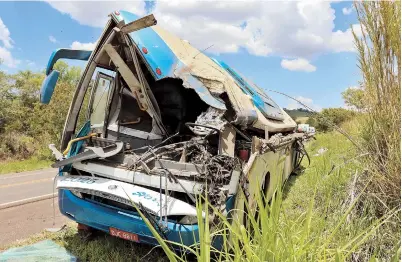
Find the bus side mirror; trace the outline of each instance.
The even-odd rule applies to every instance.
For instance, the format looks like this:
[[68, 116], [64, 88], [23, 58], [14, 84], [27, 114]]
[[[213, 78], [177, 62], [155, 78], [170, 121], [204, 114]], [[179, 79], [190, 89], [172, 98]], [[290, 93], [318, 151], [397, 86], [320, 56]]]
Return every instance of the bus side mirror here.
[[56, 70], [52, 70], [50, 74], [46, 76], [46, 77], [43, 82], [42, 85], [40, 92], [40, 102], [43, 104], [48, 104], [50, 101], [56, 85], [60, 73]]

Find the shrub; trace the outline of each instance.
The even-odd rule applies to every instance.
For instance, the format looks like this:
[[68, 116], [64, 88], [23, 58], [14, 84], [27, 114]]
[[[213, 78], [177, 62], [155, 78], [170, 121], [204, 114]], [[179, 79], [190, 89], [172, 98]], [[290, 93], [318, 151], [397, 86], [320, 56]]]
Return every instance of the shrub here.
[[316, 130], [325, 132], [328, 131], [332, 131], [334, 127], [334, 125], [338, 126], [347, 121], [353, 118], [356, 114], [354, 111], [349, 110], [342, 108], [326, 108], [321, 111], [321, 112], [314, 115], [315, 116], [310, 117], [307, 123], [312, 126], [316, 127]]
[[66, 63], [58, 61], [54, 66], [60, 73], [59, 80], [51, 101], [48, 105], [41, 105], [39, 99], [39, 93], [42, 82], [44, 78], [44, 73], [34, 73], [30, 71], [21, 71], [14, 75], [10, 75], [0, 72], [0, 159], [5, 159], [12, 158], [17, 159], [33, 157], [40, 159], [45, 159], [51, 157], [51, 153], [48, 148], [48, 144], [53, 143], [57, 145], [60, 143], [61, 135], [65, 120], [73, 94], [81, 73], [80, 68], [76, 67], [69, 67]]

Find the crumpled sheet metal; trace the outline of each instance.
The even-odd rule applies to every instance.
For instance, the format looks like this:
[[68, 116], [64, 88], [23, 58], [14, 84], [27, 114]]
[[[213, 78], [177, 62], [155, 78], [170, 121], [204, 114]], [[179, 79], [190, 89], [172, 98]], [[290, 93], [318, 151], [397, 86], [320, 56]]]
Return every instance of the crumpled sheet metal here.
[[[217, 109], [213, 107], [209, 107], [206, 111], [200, 114], [197, 118], [195, 124], [204, 125], [213, 127], [222, 131], [227, 122], [223, 117], [223, 116], [225, 112], [224, 110]], [[190, 129], [194, 132], [199, 135], [206, 135], [210, 133], [212, 129], [200, 126], [195, 126]]]
[[233, 78], [221, 67], [208, 57], [188, 43], [157, 26], [154, 26], [153, 29], [165, 42], [175, 54], [178, 57], [179, 61], [174, 71], [175, 77], [181, 78], [184, 82], [185, 87], [195, 89], [198, 94], [207, 92], [200, 92], [197, 90], [199, 85], [203, 86], [208, 92], [211, 97], [210, 91], [216, 94], [226, 92], [232, 105], [238, 116], [237, 123], [246, 126], [247, 124], [251, 124], [257, 120], [257, 110], [251, 100], [251, 98], [244, 94]]
[[[185, 87], [194, 89], [203, 101], [209, 105], [219, 109], [224, 109], [225, 104], [218, 96], [224, 92], [228, 95], [231, 105], [236, 113], [236, 119], [231, 123], [239, 125], [245, 128], [251, 126], [263, 130], [267, 128], [269, 132], [284, 131], [289, 131], [296, 127], [296, 123], [282, 110], [282, 114], [286, 117], [284, 122], [273, 121], [264, 117], [260, 110], [254, 105], [252, 98], [245, 94], [235, 80], [224, 68], [185, 41], [157, 26], [153, 26], [148, 28], [130, 33], [130, 36], [139, 48], [146, 46], [149, 51], [145, 57], [152, 69], [158, 68], [163, 72], [159, 75], [155, 73], [157, 80], [170, 77], [183, 79]], [[116, 20], [124, 19], [128, 23], [139, 18], [135, 15], [127, 12], [122, 11]]]
[[183, 80], [185, 87], [194, 89], [206, 103], [216, 108], [223, 109], [218, 102], [220, 99], [215, 96], [226, 92], [233, 108], [235, 110], [237, 119], [235, 119], [234, 123], [244, 127], [252, 125], [254, 127], [263, 130], [267, 127], [268, 131], [272, 132], [281, 131], [288, 131], [295, 128], [296, 124], [291, 117], [281, 109], [285, 118], [283, 122], [273, 121], [264, 117], [260, 110], [255, 107], [251, 97], [244, 93], [230, 74], [219, 65], [207, 56], [192, 46], [187, 42], [173, 35], [157, 26], [151, 28], [153, 28], [175, 54], [179, 61], [175, 67], [174, 72], [174, 76]]

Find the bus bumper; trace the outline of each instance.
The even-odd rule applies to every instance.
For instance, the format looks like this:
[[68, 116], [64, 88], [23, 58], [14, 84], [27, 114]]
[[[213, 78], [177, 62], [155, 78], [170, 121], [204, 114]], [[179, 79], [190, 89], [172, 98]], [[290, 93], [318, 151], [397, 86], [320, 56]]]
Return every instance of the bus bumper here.
[[[138, 235], [139, 242], [154, 245], [159, 245], [157, 239], [153, 237], [152, 233], [146, 224], [142, 219], [139, 214], [132, 212], [104, 205], [77, 197], [68, 190], [59, 190], [59, 195], [58, 199], [60, 212], [64, 215], [78, 223], [103, 231], [109, 234], [111, 228], [115, 228], [120, 230]], [[167, 240], [179, 243], [188, 246], [198, 243], [199, 240], [198, 225], [186, 225], [170, 222], [168, 222], [165, 234]]]

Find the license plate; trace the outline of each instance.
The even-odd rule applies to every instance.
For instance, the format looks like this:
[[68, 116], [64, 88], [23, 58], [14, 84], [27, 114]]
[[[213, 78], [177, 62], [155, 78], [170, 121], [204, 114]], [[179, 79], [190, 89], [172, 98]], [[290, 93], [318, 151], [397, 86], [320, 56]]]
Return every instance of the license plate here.
[[110, 235], [127, 240], [133, 241], [135, 242], [139, 242], [139, 238], [137, 234], [135, 234], [127, 232], [114, 228], [109, 228]]

